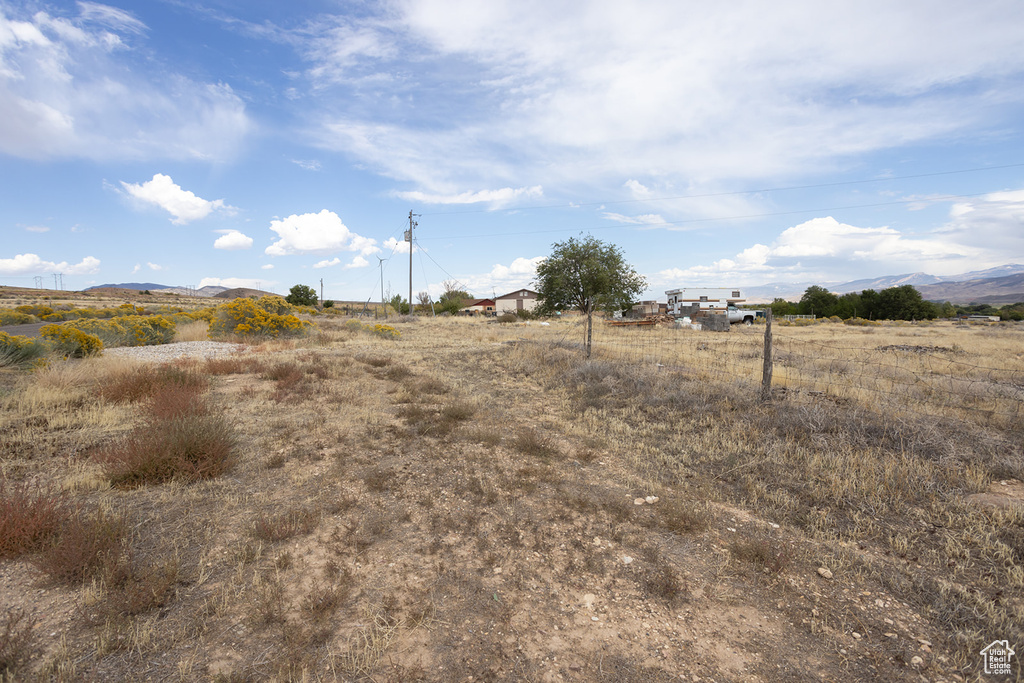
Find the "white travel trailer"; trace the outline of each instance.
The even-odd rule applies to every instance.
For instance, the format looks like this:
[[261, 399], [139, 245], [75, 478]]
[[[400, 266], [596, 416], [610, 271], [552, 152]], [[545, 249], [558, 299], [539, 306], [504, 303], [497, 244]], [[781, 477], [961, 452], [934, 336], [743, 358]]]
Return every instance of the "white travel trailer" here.
[[745, 301], [740, 289], [736, 288], [682, 288], [665, 291], [668, 298], [668, 314], [677, 316], [685, 315], [681, 312], [684, 308], [688, 309], [696, 303], [701, 310], [725, 311], [731, 306], [735, 306]]

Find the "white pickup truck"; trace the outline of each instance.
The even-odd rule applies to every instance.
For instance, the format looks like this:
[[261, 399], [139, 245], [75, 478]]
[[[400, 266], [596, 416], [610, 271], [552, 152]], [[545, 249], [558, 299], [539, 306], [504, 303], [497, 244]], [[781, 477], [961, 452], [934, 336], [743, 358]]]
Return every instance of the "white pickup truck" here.
[[727, 311], [729, 322], [733, 324], [742, 323], [748, 326], [752, 325], [759, 314], [762, 318], [764, 314], [763, 310], [755, 310], [739, 309], [735, 306], [729, 304]]

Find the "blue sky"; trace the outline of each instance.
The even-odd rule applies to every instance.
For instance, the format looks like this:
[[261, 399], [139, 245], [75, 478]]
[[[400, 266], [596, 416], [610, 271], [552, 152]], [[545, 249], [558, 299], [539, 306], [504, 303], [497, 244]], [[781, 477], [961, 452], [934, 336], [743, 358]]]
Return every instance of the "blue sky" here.
[[439, 294], [442, 280], [453, 278], [478, 297], [529, 285], [535, 264], [557, 241], [587, 233], [616, 244], [651, 284], [649, 297], [680, 286], [747, 286], [773, 282], [833, 282], [919, 271], [945, 276], [1024, 260], [1024, 2], [987, 0], [640, 2], [398, 0], [394, 2], [243, 1], [0, 2], [0, 284], [31, 286], [62, 272], [65, 289], [132, 281], [185, 285], [257, 286], [284, 294], [293, 284], [323, 285], [327, 298], [361, 300], [379, 296], [382, 257], [386, 289], [408, 292], [408, 245], [401, 240], [411, 210], [418, 214], [413, 290]]

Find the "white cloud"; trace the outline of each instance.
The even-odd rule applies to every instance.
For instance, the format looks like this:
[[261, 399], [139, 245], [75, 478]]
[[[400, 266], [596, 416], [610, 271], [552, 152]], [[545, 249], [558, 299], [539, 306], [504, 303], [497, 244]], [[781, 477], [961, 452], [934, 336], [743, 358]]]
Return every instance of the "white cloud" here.
[[304, 254], [325, 253], [339, 251], [354, 251], [367, 255], [380, 251], [376, 240], [359, 235], [351, 231], [334, 212], [325, 209], [316, 214], [310, 213], [290, 216], [282, 220], [272, 220], [270, 228], [281, 238], [266, 249], [265, 253], [272, 256], [280, 256], [294, 254]]
[[278, 284], [274, 281], [270, 281], [247, 278], [227, 278], [207, 277], [200, 281], [199, 288], [207, 286], [222, 286], [230, 289], [237, 288], [261, 289], [265, 291], [270, 287]]
[[[691, 3], [585, 3], [568, 13], [559, 3], [501, 0], [484, 3], [444, 0], [409, 0], [391, 5], [387, 15], [343, 20], [312, 31], [315, 48], [305, 53], [319, 82], [363, 82], [376, 76], [391, 98], [362, 117], [326, 117], [317, 133], [318, 144], [350, 153], [388, 177], [413, 182], [423, 198], [460, 199], [471, 186], [514, 187], [528, 182], [560, 187], [625, 177], [633, 198], [647, 198], [644, 178], [709, 180], [761, 178], [833, 168], [856, 155], [1002, 125], [1006, 104], [1024, 101], [1024, 90], [1016, 85], [1024, 68], [1024, 45], [1020, 40], [1024, 6], [1008, 2], [986, 12], [953, 0], [937, 0], [925, 10], [896, 3], [703, 3], [697, 12]], [[417, 77], [402, 77], [411, 61]], [[972, 106], [955, 105], [968, 92]]]
[[[762, 284], [767, 277], [774, 281], [827, 281], [858, 279], [866, 274], [889, 275], [917, 272], [944, 275], [1005, 262], [1005, 254], [997, 247], [989, 248], [977, 246], [986, 240], [977, 240], [977, 233], [965, 230], [962, 235], [975, 234], [975, 241], [939, 231], [923, 235], [906, 235], [888, 226], [864, 228], [841, 223], [830, 217], [819, 217], [781, 231], [771, 244], [753, 244], [730, 258], [719, 259], [709, 264], [663, 270], [651, 277], [652, 285], [690, 283], [695, 286], [723, 283], [714, 286]], [[1024, 225], [1024, 214], [1018, 218], [1018, 226]]]
[[206, 217], [215, 210], [233, 213], [236, 209], [227, 205], [221, 199], [211, 201], [200, 198], [190, 191], [184, 190], [167, 175], [156, 173], [152, 179], [141, 184], [132, 184], [120, 182], [124, 189], [133, 197], [145, 203], [154, 205], [164, 209], [173, 216], [172, 223], [183, 224]]
[[[343, 269], [363, 268], [369, 265], [369, 262], [362, 256], [358, 255], [353, 258], [352, 261], [343, 265]], [[313, 265], [314, 268], [324, 268], [337, 266], [342, 264], [342, 260], [336, 256], [335, 258], [328, 260], [323, 260]]]
[[[390, 254], [409, 254], [409, 242], [392, 237], [388, 237], [382, 244], [383, 251]], [[418, 244], [415, 248], [416, 252], [420, 252], [421, 248]]]
[[540, 199], [543, 195], [543, 188], [539, 186], [512, 188], [508, 187], [496, 190], [482, 190], [474, 192], [468, 191], [456, 194], [443, 195], [418, 191], [395, 192], [394, 194], [400, 198], [428, 204], [461, 204], [490, 203], [498, 207], [506, 205], [514, 201], [525, 199]]
[[320, 171], [322, 167], [320, 162], [315, 160], [310, 160], [292, 159], [291, 162], [297, 165], [301, 168], [305, 170], [316, 171]]
[[157, 271], [163, 270], [163, 266], [160, 265], [155, 263], [149, 262], [147, 262], [147, 265], [150, 270]]
[[30, 7], [18, 10], [7, 4], [0, 6], [0, 121], [0, 153], [31, 159], [65, 158], [118, 159], [229, 159], [252, 129], [243, 101], [226, 84], [201, 83], [166, 68], [134, 45], [145, 41], [146, 26], [127, 11], [92, 2], [78, 2], [76, 17], [69, 8], [58, 9], [58, 16]]
[[646, 199], [651, 197], [653, 193], [650, 189], [642, 184], [638, 180], [630, 179], [625, 182], [623, 186], [630, 190], [633, 197], [637, 199]]
[[0, 259], [0, 275], [19, 275], [61, 273], [68, 275], [74, 275], [93, 274], [99, 271], [100, 261], [92, 256], [87, 256], [77, 264], [70, 264], [65, 261], [60, 262], [44, 261], [37, 254], [28, 253], [15, 255], [12, 259]]
[[133, 268], [131, 272], [131, 274], [135, 274], [139, 272], [142, 268], [141, 264], [136, 264]]
[[489, 297], [493, 295], [501, 295], [518, 288], [530, 287], [536, 276], [536, 267], [546, 257], [538, 256], [530, 258], [522, 257], [515, 258], [510, 264], [494, 264], [489, 272], [485, 274], [469, 275], [459, 278], [460, 282], [464, 283], [470, 292], [479, 297]]
[[274, 265], [272, 264], [265, 264], [261, 266], [261, 269], [267, 270], [271, 270], [274, 269]]
[[665, 220], [660, 214], [643, 214], [635, 216], [627, 216], [623, 214], [611, 212], [604, 212], [602, 217], [621, 223], [654, 227], [667, 224]]
[[25, 226], [25, 230], [29, 232], [39, 233], [43, 233], [47, 232], [51, 229], [46, 226], [30, 225], [32, 226]]
[[221, 233], [221, 237], [217, 238], [214, 243], [214, 248], [225, 250], [242, 250], [251, 248], [253, 244], [253, 239], [244, 234], [239, 231], [230, 229], [218, 230], [214, 232]]
[[369, 264], [368, 260], [361, 256], [356, 255], [352, 261], [344, 266], [345, 269], [363, 268], [368, 266]]

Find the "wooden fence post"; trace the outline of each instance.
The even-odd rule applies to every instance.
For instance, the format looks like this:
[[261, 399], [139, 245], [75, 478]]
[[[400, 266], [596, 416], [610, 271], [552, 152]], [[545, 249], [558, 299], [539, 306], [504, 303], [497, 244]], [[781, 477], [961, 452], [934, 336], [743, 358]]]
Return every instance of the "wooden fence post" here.
[[770, 401], [772, 392], [771, 386], [772, 382], [773, 363], [772, 356], [772, 311], [770, 307], [765, 310], [766, 324], [764, 342], [762, 384], [761, 389], [761, 401]]

